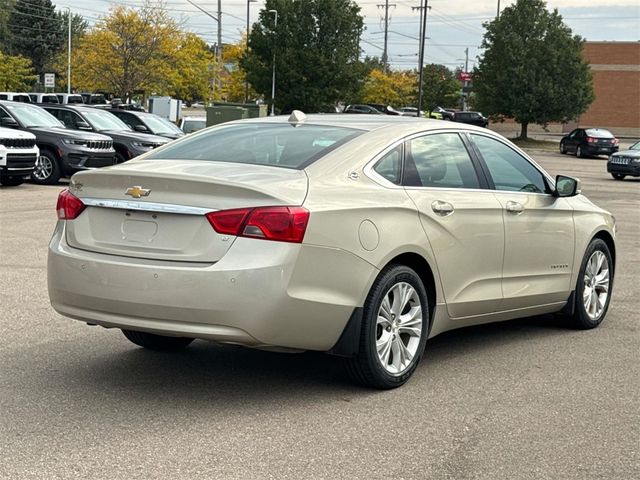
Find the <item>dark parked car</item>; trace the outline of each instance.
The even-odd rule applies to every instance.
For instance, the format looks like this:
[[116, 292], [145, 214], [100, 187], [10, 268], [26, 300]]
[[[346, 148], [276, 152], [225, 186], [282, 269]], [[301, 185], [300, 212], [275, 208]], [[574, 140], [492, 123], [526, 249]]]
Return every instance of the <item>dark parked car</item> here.
[[169, 142], [167, 138], [134, 131], [117, 117], [108, 111], [98, 109], [87, 106], [58, 106], [48, 105], [43, 107], [65, 125], [68, 129], [91, 131], [103, 134], [112, 138], [114, 148], [116, 152], [116, 162], [121, 163]]
[[633, 144], [628, 150], [619, 152], [611, 155], [607, 163], [607, 170], [615, 180], [623, 180], [627, 176], [632, 176], [636, 177], [640, 176], [640, 141]]
[[607, 130], [598, 128], [578, 128], [562, 138], [560, 144], [560, 153], [564, 154], [573, 153], [578, 157], [582, 157], [591, 155], [596, 156], [602, 154], [610, 154], [618, 151], [619, 147], [619, 141], [612, 133]]
[[63, 176], [69, 176], [78, 171], [111, 165], [115, 163], [115, 151], [110, 137], [94, 133], [69, 130], [53, 116], [39, 106], [23, 103], [0, 101], [0, 126], [31, 132], [36, 136], [36, 144], [41, 151], [31, 178], [37, 183], [44, 184], [54, 184]]
[[157, 115], [151, 113], [127, 110], [111, 109], [108, 111], [115, 115], [131, 128], [137, 132], [154, 134], [160, 136], [172, 139], [176, 139], [186, 134], [175, 125], [169, 121]]
[[356, 114], [371, 114], [380, 115], [385, 114], [376, 108], [369, 105], [359, 104], [355, 104], [353, 105], [349, 105], [344, 109], [343, 113]]
[[451, 119], [452, 121], [474, 125], [487, 128], [488, 124], [488, 119], [479, 112], [462, 111], [453, 112], [453, 116]]
[[442, 120], [446, 120], [453, 121], [455, 116], [456, 111], [445, 109], [439, 106], [438, 106], [432, 111], [438, 113], [442, 116]]

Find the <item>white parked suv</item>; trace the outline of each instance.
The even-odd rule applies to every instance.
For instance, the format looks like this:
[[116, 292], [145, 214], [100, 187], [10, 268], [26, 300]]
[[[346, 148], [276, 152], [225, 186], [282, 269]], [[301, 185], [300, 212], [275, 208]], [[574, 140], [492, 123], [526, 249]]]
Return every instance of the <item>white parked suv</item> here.
[[39, 155], [39, 150], [37, 146], [35, 137], [32, 133], [5, 128], [0, 128], [0, 184], [4, 186], [16, 186], [22, 184], [26, 178], [32, 173]]

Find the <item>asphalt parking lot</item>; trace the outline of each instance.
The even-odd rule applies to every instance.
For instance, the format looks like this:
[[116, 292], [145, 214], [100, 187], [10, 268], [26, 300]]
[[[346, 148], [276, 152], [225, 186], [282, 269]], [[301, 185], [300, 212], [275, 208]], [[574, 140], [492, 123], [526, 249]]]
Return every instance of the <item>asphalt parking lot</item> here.
[[167, 354], [143, 351], [127, 341], [119, 331], [92, 327], [58, 316], [49, 306], [46, 288], [46, 247], [55, 223], [55, 201], [60, 188], [28, 185], [0, 190], [0, 479], [86, 478], [99, 479], [185, 478], [264, 479], [338, 478], [471, 479], [640, 479], [640, 294], [640, 178], [615, 181], [607, 174], [604, 159], [579, 159], [536, 150], [532, 154], [551, 174], [564, 173], [582, 178], [584, 193], [594, 202], [612, 211], [618, 220], [618, 261], [612, 304], [603, 326], [589, 332], [564, 329], [554, 317], [539, 317], [448, 332], [428, 342], [426, 356], [411, 381], [401, 389], [383, 392], [359, 389], [343, 377], [339, 359], [319, 354], [276, 354], [197, 341], [183, 353]]

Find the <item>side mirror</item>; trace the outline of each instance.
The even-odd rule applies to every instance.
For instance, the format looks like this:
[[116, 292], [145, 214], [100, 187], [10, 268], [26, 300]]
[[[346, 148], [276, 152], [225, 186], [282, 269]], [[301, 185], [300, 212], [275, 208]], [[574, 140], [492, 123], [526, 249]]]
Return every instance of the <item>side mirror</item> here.
[[135, 131], [142, 132], [149, 132], [149, 129], [144, 125], [136, 125], [134, 128]]
[[92, 127], [86, 122], [82, 121], [78, 121], [77, 123], [76, 121], [76, 128], [80, 130], [83, 130], [92, 131]]
[[556, 175], [556, 182], [554, 194], [557, 197], [571, 197], [577, 195], [581, 193], [581, 184], [580, 180], [572, 177], [561, 175]]
[[10, 117], [2, 117], [0, 121], [0, 125], [4, 127], [11, 128], [16, 128], [19, 126], [16, 120]]

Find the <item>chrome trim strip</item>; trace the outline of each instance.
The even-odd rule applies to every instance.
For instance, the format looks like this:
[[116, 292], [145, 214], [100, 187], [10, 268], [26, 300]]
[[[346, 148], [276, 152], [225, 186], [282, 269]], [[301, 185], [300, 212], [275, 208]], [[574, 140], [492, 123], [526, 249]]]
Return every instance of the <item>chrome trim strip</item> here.
[[182, 205], [146, 202], [137, 202], [128, 200], [108, 199], [104, 199], [81, 197], [82, 202], [88, 206], [129, 210], [180, 214], [193, 215], [203, 215], [218, 209], [187, 206]]

